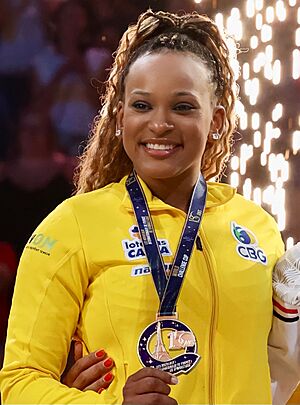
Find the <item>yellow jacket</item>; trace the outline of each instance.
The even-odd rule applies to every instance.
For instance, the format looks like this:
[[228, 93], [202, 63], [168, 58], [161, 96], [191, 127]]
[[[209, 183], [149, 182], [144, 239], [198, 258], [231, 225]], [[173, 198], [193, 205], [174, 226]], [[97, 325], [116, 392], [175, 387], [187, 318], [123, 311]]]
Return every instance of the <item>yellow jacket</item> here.
[[[4, 404], [20, 403], [67, 404], [114, 404], [122, 402], [122, 389], [128, 376], [141, 368], [137, 355], [137, 341], [144, 328], [154, 321], [159, 303], [136, 228], [136, 222], [123, 180], [99, 190], [73, 197], [63, 203], [46, 218], [33, 234], [25, 248], [19, 267], [9, 324], [4, 367], [0, 376], [1, 389]], [[271, 275], [274, 264], [283, 252], [283, 245], [274, 220], [262, 209], [239, 195], [228, 185], [209, 183], [207, 205], [200, 231], [203, 251], [195, 246], [177, 306], [180, 320], [189, 326], [196, 336], [201, 360], [189, 374], [179, 376], [179, 385], [172, 387], [171, 395], [181, 404], [271, 404], [270, 380], [267, 353], [267, 341], [272, 319], [272, 282]], [[71, 338], [75, 334], [82, 339], [88, 353], [103, 347], [116, 362], [115, 378], [109, 389], [99, 394], [91, 391], [83, 392], [63, 386], [58, 380], [65, 366]], [[172, 263], [185, 218], [185, 213], [164, 203], [152, 195], [146, 185], [142, 183], [150, 209], [165, 263]]]

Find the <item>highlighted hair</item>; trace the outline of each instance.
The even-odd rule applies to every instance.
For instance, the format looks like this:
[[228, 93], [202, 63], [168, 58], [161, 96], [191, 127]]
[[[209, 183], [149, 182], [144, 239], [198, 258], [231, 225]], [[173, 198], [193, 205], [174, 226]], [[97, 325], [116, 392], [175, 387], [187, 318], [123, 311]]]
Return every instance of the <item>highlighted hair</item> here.
[[236, 52], [229, 52], [225, 39], [214, 22], [206, 16], [194, 13], [181, 16], [165, 12], [154, 12], [149, 10], [140, 16], [136, 24], [129, 27], [121, 39], [109, 77], [106, 83], [106, 89], [100, 114], [96, 117], [93, 130], [87, 146], [81, 158], [81, 162], [76, 175], [77, 193], [83, 193], [103, 187], [112, 182], [117, 182], [132, 170], [132, 163], [126, 154], [121, 139], [115, 136], [116, 128], [116, 119], [118, 102], [124, 97], [124, 83], [131, 65], [141, 56], [148, 53], [157, 53], [167, 49], [178, 52], [189, 52], [199, 57], [209, 70], [211, 83], [214, 89], [215, 103], [223, 106], [226, 113], [225, 125], [219, 141], [213, 141], [208, 139], [202, 161], [201, 170], [207, 181], [213, 177], [220, 176], [230, 155], [233, 134], [236, 124], [236, 118], [234, 108], [237, 95], [237, 89], [230, 59], [235, 58]]

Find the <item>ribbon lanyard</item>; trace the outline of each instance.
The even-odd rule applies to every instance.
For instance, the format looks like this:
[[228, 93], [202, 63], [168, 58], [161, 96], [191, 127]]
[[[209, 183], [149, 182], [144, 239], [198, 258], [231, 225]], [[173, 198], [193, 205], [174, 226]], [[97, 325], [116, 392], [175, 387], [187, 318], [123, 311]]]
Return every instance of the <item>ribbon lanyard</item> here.
[[152, 276], [160, 301], [160, 306], [158, 316], [168, 316], [176, 314], [176, 304], [188, 266], [189, 261], [192, 253], [194, 243], [196, 239], [203, 215], [205, 207], [207, 191], [206, 183], [201, 173], [199, 177], [194, 189], [183, 229], [169, 276], [166, 276], [164, 263], [161, 255], [157, 238], [148, 205], [142, 188], [135, 172], [133, 170], [126, 180], [126, 187], [132, 203], [146, 255], [151, 271]]

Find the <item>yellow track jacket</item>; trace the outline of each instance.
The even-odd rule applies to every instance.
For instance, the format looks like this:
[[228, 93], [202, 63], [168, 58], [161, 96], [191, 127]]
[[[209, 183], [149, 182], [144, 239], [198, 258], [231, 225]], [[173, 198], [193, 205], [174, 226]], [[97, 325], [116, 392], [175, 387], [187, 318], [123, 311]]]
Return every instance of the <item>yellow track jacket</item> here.
[[[124, 179], [102, 189], [70, 198], [53, 211], [39, 226], [26, 245], [19, 267], [9, 324], [4, 366], [0, 379], [3, 404], [122, 404], [122, 389], [128, 377], [142, 367], [137, 356], [137, 342], [143, 329], [154, 321], [159, 303], [140, 239], [131, 203], [126, 191]], [[172, 387], [171, 395], [181, 404], [271, 404], [270, 379], [267, 352], [267, 342], [272, 320], [272, 270], [277, 260], [283, 253], [283, 245], [274, 220], [261, 208], [237, 194], [229, 185], [209, 183], [207, 205], [200, 231], [201, 244], [195, 246], [177, 306], [179, 319], [192, 329], [196, 337], [201, 360], [189, 374], [179, 376], [179, 384]], [[84, 392], [66, 387], [58, 381], [65, 366], [71, 340], [75, 334], [82, 340], [88, 353], [103, 348], [116, 361], [115, 378], [109, 389], [100, 394], [90, 391]], [[146, 185], [142, 182], [155, 227], [162, 255], [166, 264], [172, 262], [184, 223], [185, 213], [164, 203], [152, 195]]]

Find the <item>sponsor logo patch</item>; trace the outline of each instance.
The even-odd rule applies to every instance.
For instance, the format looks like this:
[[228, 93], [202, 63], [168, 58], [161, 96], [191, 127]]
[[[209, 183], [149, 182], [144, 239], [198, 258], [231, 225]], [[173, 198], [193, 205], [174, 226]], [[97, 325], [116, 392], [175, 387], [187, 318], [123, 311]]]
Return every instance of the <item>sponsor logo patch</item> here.
[[[151, 270], [149, 266], [150, 265], [138, 265], [140, 266], [136, 266], [132, 267], [131, 274], [132, 277], [142, 276], [151, 274]], [[172, 264], [173, 263], [164, 263], [165, 267], [166, 275], [168, 276], [170, 272]]]
[[[126, 239], [122, 240], [122, 245], [126, 259], [131, 260], [137, 260], [146, 257], [142, 242], [137, 225], [129, 227], [129, 233], [132, 239]], [[162, 256], [173, 256], [167, 239], [158, 239], [158, 244], [160, 252]]]
[[30, 238], [26, 246], [26, 249], [28, 249], [36, 251], [47, 256], [50, 256], [52, 250], [57, 242], [58, 241], [49, 236], [41, 233], [38, 234], [33, 234]]
[[233, 236], [238, 243], [236, 250], [239, 256], [247, 260], [260, 263], [267, 266], [267, 257], [263, 249], [259, 247], [258, 241], [256, 237], [253, 232], [246, 228], [240, 225], [233, 221], [231, 223], [231, 231]]

